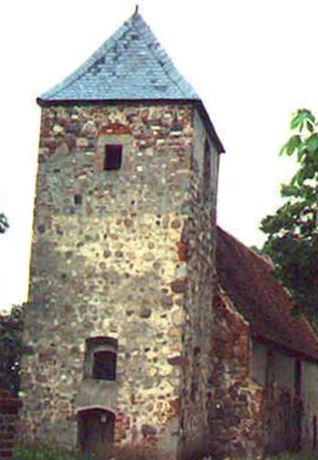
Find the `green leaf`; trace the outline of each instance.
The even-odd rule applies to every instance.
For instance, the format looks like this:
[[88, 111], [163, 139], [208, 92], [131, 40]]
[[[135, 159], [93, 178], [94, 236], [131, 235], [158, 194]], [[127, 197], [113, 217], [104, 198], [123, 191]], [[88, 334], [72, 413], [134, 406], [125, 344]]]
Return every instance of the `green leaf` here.
[[318, 265], [317, 261], [318, 249], [318, 229], [316, 220], [318, 201], [318, 124], [313, 114], [307, 109], [299, 109], [293, 117], [291, 123], [291, 128], [294, 132], [278, 154], [294, 155], [298, 163], [298, 169], [288, 184], [281, 185], [281, 195], [286, 202], [273, 214], [262, 219], [260, 228], [265, 233], [267, 238], [261, 251], [271, 258], [275, 269], [274, 275], [279, 278], [293, 296], [295, 303], [294, 311], [299, 311], [308, 317], [314, 318], [318, 326]]
[[296, 114], [292, 119], [291, 124], [290, 126], [292, 130], [295, 129], [300, 129], [301, 132], [303, 128], [305, 123], [305, 121], [307, 125], [309, 123], [313, 125], [315, 124], [315, 118], [311, 112], [307, 109], [299, 109], [296, 113]]
[[301, 144], [301, 137], [298, 135], [293, 135], [283, 147], [280, 152], [280, 154], [286, 153], [289, 157], [290, 156], [298, 149]]
[[313, 133], [310, 137], [306, 139], [306, 149], [308, 149], [308, 151], [312, 153], [317, 152], [318, 155], [318, 133]]
[[5, 233], [5, 232], [9, 227], [9, 225], [6, 216], [2, 213], [0, 213], [0, 233]]

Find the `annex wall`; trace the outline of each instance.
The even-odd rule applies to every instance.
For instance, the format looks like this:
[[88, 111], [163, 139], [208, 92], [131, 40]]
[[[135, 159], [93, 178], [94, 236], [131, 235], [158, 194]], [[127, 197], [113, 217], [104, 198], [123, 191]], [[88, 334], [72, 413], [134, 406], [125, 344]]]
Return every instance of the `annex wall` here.
[[210, 429], [209, 436], [211, 452], [218, 458], [234, 458], [238, 457], [252, 459], [260, 458], [263, 452], [264, 428], [263, 422], [264, 418], [264, 387], [252, 378], [251, 366], [252, 346], [249, 324], [236, 309], [234, 305], [220, 286], [214, 295], [213, 312], [214, 319], [212, 341], [212, 353], [211, 358], [213, 366], [213, 371], [210, 378], [209, 411], [209, 423]]
[[317, 450], [318, 446], [318, 367], [317, 363], [305, 362], [303, 364], [303, 387], [302, 391], [303, 407], [302, 432], [302, 443], [304, 448], [310, 450]]

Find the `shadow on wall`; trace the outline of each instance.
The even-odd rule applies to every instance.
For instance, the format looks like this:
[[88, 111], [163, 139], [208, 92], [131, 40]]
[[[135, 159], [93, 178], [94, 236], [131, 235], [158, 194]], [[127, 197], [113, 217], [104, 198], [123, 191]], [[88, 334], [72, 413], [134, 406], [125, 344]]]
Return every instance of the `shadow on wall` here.
[[7, 391], [0, 387], [0, 459], [7, 458], [11, 456], [13, 450], [16, 432], [16, 425], [18, 418], [19, 409], [21, 406], [21, 401], [17, 398], [13, 396]]

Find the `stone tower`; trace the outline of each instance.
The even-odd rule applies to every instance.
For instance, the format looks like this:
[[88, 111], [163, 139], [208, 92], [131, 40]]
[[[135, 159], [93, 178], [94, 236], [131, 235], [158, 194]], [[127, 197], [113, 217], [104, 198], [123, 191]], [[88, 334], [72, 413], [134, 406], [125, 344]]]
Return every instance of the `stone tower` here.
[[20, 432], [27, 440], [80, 449], [85, 452], [105, 452], [109, 443], [148, 449], [148, 459], [156, 449], [167, 459], [186, 458], [185, 452], [204, 451], [208, 432], [209, 405], [210, 349], [214, 263], [215, 219], [219, 153], [224, 151], [201, 100], [178, 72], [139, 13], [137, 12], [76, 71], [61, 83], [38, 99], [42, 113], [31, 266], [29, 304], [27, 309], [24, 339], [27, 351], [22, 362], [23, 413]]

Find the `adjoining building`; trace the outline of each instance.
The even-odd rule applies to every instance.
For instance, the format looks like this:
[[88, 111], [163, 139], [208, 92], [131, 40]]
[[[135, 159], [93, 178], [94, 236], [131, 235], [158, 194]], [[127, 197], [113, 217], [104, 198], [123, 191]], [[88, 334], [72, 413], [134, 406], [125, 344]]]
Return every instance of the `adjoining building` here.
[[[22, 362], [23, 411], [20, 424], [21, 436], [29, 442], [39, 442], [104, 455], [112, 445], [142, 446], [151, 460], [157, 451], [166, 460], [201, 458], [205, 454], [222, 456], [240, 453], [254, 457], [262, 452], [316, 443], [316, 410], [314, 401], [318, 351], [317, 334], [306, 320], [289, 318], [290, 299], [269, 273], [269, 265], [215, 226], [219, 157], [224, 150], [202, 101], [179, 73], [141, 16], [137, 12], [72, 75], [38, 99], [42, 112], [31, 265], [29, 305], [26, 310], [24, 339], [27, 351]], [[287, 412], [294, 421], [289, 431]]]
[[233, 237], [218, 228], [217, 239], [217, 259], [218, 287], [215, 291], [212, 359], [213, 363], [212, 396], [214, 412], [210, 423], [213, 452], [230, 456], [240, 455], [255, 458], [257, 454], [275, 454], [284, 451], [316, 450], [317, 446], [318, 390], [318, 338], [316, 328], [303, 317], [291, 314], [294, 307], [293, 300], [273, 274], [273, 268], [269, 262], [246, 247]]

